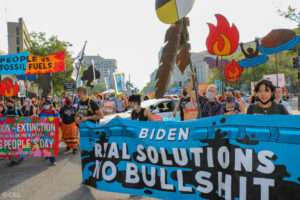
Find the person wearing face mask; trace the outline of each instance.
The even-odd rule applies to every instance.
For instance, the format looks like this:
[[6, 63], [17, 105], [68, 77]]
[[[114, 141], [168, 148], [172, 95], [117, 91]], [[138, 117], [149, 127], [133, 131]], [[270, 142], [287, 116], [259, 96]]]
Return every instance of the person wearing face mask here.
[[222, 104], [217, 101], [217, 88], [214, 84], [208, 86], [206, 94], [207, 100], [202, 106], [202, 117], [209, 117], [218, 115], [222, 115], [224, 112], [224, 110]]
[[[43, 118], [52, 117], [59, 117], [59, 113], [52, 107], [52, 105], [51, 101], [47, 100], [46, 99], [39, 114], [39, 117]], [[53, 156], [49, 157], [46, 157], [46, 160], [49, 160], [52, 166], [56, 165], [56, 158]]]
[[19, 117], [23, 116], [22, 112], [18, 109], [17, 108], [15, 104], [15, 101], [12, 99], [8, 99], [7, 102], [7, 108], [4, 115], [7, 117]]
[[145, 121], [154, 120], [152, 114], [149, 110], [146, 109], [141, 107], [141, 96], [139, 95], [131, 95], [129, 98], [129, 105], [132, 109], [131, 118], [132, 120]]
[[4, 104], [0, 103], [0, 116], [1, 118], [4, 117], [5, 112], [5, 108]]
[[34, 109], [34, 108], [31, 103], [30, 99], [25, 99], [25, 100], [21, 109], [21, 110], [23, 114], [23, 116], [28, 117], [29, 117], [33, 116], [35, 112]]
[[258, 102], [254, 104], [250, 105], [247, 111], [247, 114], [263, 114], [267, 115], [274, 114], [283, 114], [281, 115], [289, 114], [286, 108], [281, 104], [277, 104], [275, 101], [275, 91], [276, 89], [272, 82], [267, 80], [263, 80], [258, 83], [255, 87], [256, 98]]
[[76, 109], [72, 106], [72, 103], [71, 98], [67, 97], [65, 99], [65, 105], [61, 108], [60, 113], [60, 117], [61, 115], [62, 122], [61, 126], [63, 135], [63, 141], [66, 143], [67, 147], [66, 151], [72, 150], [72, 153], [75, 154], [77, 153], [78, 149], [79, 140], [78, 135], [78, 131], [77, 126], [75, 120], [76, 113]]

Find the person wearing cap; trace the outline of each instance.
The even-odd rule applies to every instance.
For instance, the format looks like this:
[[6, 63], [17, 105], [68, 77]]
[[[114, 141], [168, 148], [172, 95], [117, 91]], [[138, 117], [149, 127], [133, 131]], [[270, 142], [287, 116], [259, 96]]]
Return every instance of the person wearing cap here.
[[257, 103], [253, 104], [248, 107], [247, 114], [261, 114], [268, 115], [277, 114], [284, 115], [289, 114], [286, 108], [281, 104], [276, 103], [275, 100], [275, 92], [276, 88], [272, 83], [271, 81], [267, 80], [262, 80], [256, 84], [255, 88], [255, 92], [257, 100]]
[[[39, 117], [43, 118], [52, 117], [59, 117], [59, 113], [53, 108], [51, 101], [47, 100], [45, 100], [43, 105], [39, 114]], [[53, 156], [49, 157], [46, 157], [47, 161], [48, 159], [52, 165], [56, 165], [56, 158]]]
[[66, 143], [67, 147], [66, 151], [72, 150], [73, 154], [76, 154], [78, 150], [79, 139], [78, 136], [78, 131], [77, 126], [75, 121], [76, 113], [76, 109], [72, 106], [72, 102], [71, 98], [67, 97], [65, 99], [65, 105], [61, 108], [60, 113], [60, 114], [62, 121], [61, 125], [63, 136], [63, 141]]
[[96, 102], [87, 96], [87, 92], [86, 88], [82, 87], [79, 87], [77, 90], [78, 96], [80, 100], [78, 106], [78, 110], [77, 114], [76, 119], [77, 124], [87, 121], [94, 123], [98, 123], [100, 119], [101, 119], [104, 117], [101, 107], [100, 109]]

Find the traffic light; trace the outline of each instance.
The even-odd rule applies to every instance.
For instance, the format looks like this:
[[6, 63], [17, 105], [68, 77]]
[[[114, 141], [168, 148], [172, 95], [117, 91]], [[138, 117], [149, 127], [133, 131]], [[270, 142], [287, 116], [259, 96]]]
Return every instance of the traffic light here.
[[298, 57], [294, 57], [293, 60], [293, 68], [297, 69], [298, 68], [300, 67], [300, 58]]

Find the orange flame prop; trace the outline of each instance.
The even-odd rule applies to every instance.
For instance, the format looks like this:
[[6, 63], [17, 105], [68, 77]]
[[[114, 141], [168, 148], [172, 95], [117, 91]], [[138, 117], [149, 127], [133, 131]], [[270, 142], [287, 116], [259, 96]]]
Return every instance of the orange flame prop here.
[[8, 78], [4, 78], [0, 83], [0, 94], [1, 96], [10, 97], [17, 96], [19, 91], [19, 88], [18, 84], [13, 82], [13, 80], [7, 77]]
[[232, 54], [237, 50], [239, 43], [239, 32], [237, 28], [234, 24], [231, 27], [227, 19], [223, 16], [219, 14], [218, 14], [216, 15], [215, 15], [217, 19], [217, 26], [213, 25], [214, 24], [208, 23], [208, 24], [210, 31], [209, 35], [207, 38], [206, 45], [209, 53], [213, 55], [222, 56], [228, 56]]
[[239, 64], [239, 63], [234, 60], [227, 65], [226, 66], [224, 70], [224, 74], [227, 81], [231, 82], [235, 82], [235, 81], [239, 80], [240, 77], [244, 70]]

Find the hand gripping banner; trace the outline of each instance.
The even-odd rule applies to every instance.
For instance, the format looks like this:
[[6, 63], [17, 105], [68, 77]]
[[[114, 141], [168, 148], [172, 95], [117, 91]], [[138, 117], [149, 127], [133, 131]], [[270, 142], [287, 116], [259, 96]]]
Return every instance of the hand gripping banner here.
[[223, 116], [187, 122], [140, 122], [121, 119], [115, 119], [103, 127], [90, 123], [81, 124], [81, 154], [83, 183], [100, 190], [138, 195], [148, 196], [163, 199], [192, 199], [215, 200], [221, 199], [230, 200], [300, 200], [300, 116], [258, 116], [237, 115], [233, 116]]

